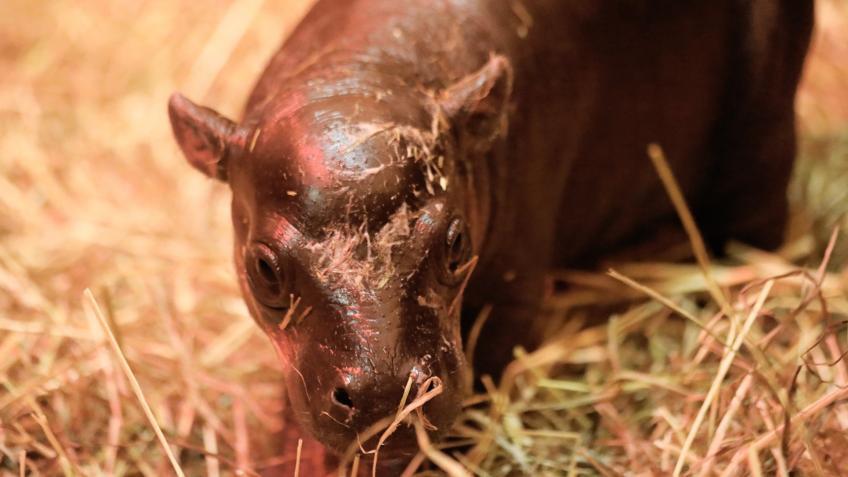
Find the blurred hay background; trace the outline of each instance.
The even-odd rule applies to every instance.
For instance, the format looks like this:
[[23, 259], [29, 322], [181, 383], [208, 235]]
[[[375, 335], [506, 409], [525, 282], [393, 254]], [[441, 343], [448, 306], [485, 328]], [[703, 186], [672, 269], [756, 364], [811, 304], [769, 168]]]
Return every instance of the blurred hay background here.
[[[230, 259], [231, 232], [227, 190], [187, 168], [172, 141], [165, 113], [166, 96], [176, 89], [235, 118], [264, 63], [311, 3], [303, 0], [121, 1], [7, 0], [0, 4], [0, 475], [166, 475], [173, 472], [99, 324], [92, 302], [82, 292], [91, 289], [186, 475], [251, 475], [296, 457], [279, 455], [281, 388], [274, 351], [249, 318], [239, 296]], [[529, 356], [521, 353], [503, 382], [473, 400], [444, 451], [479, 475], [670, 475], [680, 460], [685, 475], [828, 474], [848, 470], [848, 369], [840, 356], [847, 350], [846, 237], [836, 242], [828, 272], [818, 269], [833, 227], [848, 229], [848, 4], [839, 0], [819, 1], [819, 27], [799, 103], [805, 150], [792, 191], [797, 211], [789, 245], [774, 255], [740, 247], [711, 268], [708, 281], [696, 265], [616, 265], [616, 270], [639, 283], [627, 285], [604, 274], [561, 272], [554, 277], [572, 288], [550, 300], [550, 321], [569, 323], [545, 347]], [[598, 307], [616, 310], [609, 324], [581, 329]]]

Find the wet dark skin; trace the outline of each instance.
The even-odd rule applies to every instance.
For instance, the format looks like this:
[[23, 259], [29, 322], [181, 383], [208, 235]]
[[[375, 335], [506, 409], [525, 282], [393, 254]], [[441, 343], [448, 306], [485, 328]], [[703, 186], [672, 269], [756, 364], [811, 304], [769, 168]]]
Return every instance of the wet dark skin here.
[[[540, 342], [538, 314], [546, 272], [552, 268], [590, 266], [601, 258], [656, 239], [653, 232], [678, 222], [645, 153], [648, 143], [660, 143], [710, 245], [717, 250], [730, 238], [767, 248], [780, 244], [786, 217], [786, 187], [795, 152], [793, 101], [812, 25], [812, 2], [797, 0], [717, 0], [541, 1], [320, 0], [273, 58], [250, 96], [243, 118], [237, 123], [175, 94], [168, 107], [176, 138], [191, 165], [231, 186], [236, 267], [250, 313], [271, 338], [282, 360], [291, 410], [301, 429], [337, 456], [374, 422], [395, 414], [408, 380], [414, 397], [428, 378], [436, 377], [443, 392], [423, 407], [435, 440], [450, 429], [471, 382], [463, 347], [464, 337], [482, 305], [493, 305], [474, 357], [475, 373], [499, 374], [517, 344], [531, 349]], [[395, 475], [417, 450], [412, 430], [402, 425], [381, 450], [382, 472]]]

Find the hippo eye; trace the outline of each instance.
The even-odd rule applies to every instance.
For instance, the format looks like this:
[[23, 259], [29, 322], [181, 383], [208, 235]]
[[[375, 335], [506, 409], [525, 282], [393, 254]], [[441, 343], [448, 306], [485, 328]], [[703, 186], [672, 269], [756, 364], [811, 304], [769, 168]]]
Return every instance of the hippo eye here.
[[245, 258], [245, 265], [249, 284], [254, 297], [262, 304], [271, 308], [286, 308], [289, 300], [286, 279], [276, 254], [267, 246], [263, 244], [255, 244]]
[[466, 227], [464, 223], [461, 219], [457, 218], [452, 221], [448, 227], [445, 238], [445, 266], [448, 272], [452, 275], [456, 273], [458, 269], [470, 259], [471, 249]]

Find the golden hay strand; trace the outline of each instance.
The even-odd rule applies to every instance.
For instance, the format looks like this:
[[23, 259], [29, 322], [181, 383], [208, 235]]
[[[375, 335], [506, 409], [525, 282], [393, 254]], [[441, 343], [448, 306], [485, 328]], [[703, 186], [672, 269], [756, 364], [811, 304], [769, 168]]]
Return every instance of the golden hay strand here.
[[298, 439], [297, 449], [296, 454], [296, 464], [294, 472], [294, 477], [299, 477], [300, 467], [302, 452], [303, 439]]
[[184, 474], [165, 437], [157, 420], [151, 409], [137, 380], [112, 330], [102, 312], [96, 300], [90, 290], [86, 288], [85, 293], [85, 297], [92, 308], [93, 312], [109, 342], [118, 361], [125, 375], [128, 379], [135, 395], [140, 404], [149, 423], [153, 429], [175, 472], [179, 477], [183, 477]]
[[657, 144], [649, 144], [647, 150], [648, 154], [671, 200], [688, 236], [698, 263], [703, 273], [710, 292], [716, 302], [720, 304], [723, 311], [728, 317], [733, 318], [733, 313], [725, 295], [715, 282], [710, 273], [710, 260], [705, 244], [683, 195], [675, 179], [661, 147]]

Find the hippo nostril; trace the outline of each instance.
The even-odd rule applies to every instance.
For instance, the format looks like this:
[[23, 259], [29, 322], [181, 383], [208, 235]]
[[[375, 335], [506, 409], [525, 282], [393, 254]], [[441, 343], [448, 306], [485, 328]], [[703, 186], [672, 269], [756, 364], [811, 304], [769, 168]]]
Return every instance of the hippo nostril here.
[[332, 394], [332, 398], [333, 402], [339, 405], [349, 408], [353, 409], [353, 403], [348, 393], [345, 389], [341, 388], [336, 388]]

